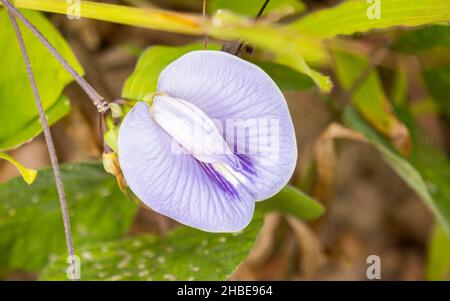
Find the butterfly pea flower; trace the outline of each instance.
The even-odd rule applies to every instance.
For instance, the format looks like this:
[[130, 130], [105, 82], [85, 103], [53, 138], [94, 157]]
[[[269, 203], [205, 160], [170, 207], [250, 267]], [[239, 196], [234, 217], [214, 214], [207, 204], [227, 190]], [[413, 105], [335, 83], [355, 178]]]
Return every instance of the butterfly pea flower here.
[[125, 117], [120, 127], [118, 139], [119, 163], [126, 181], [133, 193], [145, 204], [154, 210], [183, 224], [210, 232], [236, 232], [246, 227], [251, 220], [255, 209], [255, 202], [267, 199], [277, 193], [287, 184], [294, 170], [297, 158], [297, 149], [294, 128], [284, 96], [272, 79], [257, 66], [225, 52], [204, 50], [190, 52], [171, 63], [160, 74], [156, 93], [151, 102], [138, 102]]

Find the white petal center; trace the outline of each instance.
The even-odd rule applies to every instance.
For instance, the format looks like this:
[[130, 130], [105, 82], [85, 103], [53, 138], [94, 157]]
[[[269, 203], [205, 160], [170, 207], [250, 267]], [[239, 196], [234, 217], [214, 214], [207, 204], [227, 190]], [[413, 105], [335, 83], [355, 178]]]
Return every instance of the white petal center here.
[[[174, 142], [182, 146], [184, 149], [198, 160], [205, 163], [228, 163], [232, 165], [238, 164], [237, 159], [213, 121], [205, 112], [188, 101], [164, 95], [159, 95], [154, 97], [151, 112], [154, 119], [174, 140]], [[172, 147], [173, 151], [178, 148]]]

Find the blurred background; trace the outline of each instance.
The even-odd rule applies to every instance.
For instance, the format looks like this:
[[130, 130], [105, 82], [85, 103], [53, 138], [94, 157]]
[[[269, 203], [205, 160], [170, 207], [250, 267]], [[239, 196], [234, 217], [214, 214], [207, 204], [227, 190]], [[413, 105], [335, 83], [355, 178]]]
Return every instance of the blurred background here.
[[[285, 94], [295, 126], [299, 150], [299, 159], [292, 183], [325, 204], [327, 211], [324, 216], [314, 222], [305, 222], [288, 215], [273, 213], [266, 215], [264, 225], [256, 244], [248, 257], [231, 278], [237, 280], [366, 280], [367, 256], [378, 255], [382, 261], [382, 280], [426, 280], [428, 246], [434, 224], [432, 214], [414, 191], [410, 189], [383, 159], [378, 151], [370, 144], [346, 140], [336, 140], [335, 145], [335, 170], [330, 170], [332, 184], [327, 187], [317, 187], [317, 181], [309, 177], [317, 159], [327, 162], [331, 159], [326, 153], [317, 152], [318, 143], [325, 130], [334, 122], [339, 122], [335, 109], [329, 103], [330, 99], [341, 99], [342, 91], [338, 85], [329, 96], [325, 96], [314, 88], [302, 91], [286, 91]], [[139, 55], [146, 48], [153, 45], [182, 45], [194, 42], [202, 42], [203, 38], [149, 30], [85, 19], [73, 22], [62, 15], [48, 14], [49, 18], [67, 40], [85, 70], [87, 79], [106, 99], [114, 99], [120, 96], [122, 85], [133, 70]], [[71, 113], [51, 127], [60, 162], [74, 162], [100, 160], [102, 152], [102, 144], [98, 130], [98, 116], [90, 101], [77, 85], [72, 84], [64, 90], [72, 105]], [[449, 118], [426, 108], [415, 115], [429, 142], [448, 155], [450, 151]], [[32, 141], [9, 153], [25, 166], [35, 168], [48, 167], [50, 164], [43, 136], [39, 136]], [[177, 226], [175, 222], [141, 206], [129, 235], [145, 232], [164, 234]], [[179, 11], [201, 13], [201, 1], [191, 0], [125, 0], [103, 2], [150, 7], [157, 7]], [[428, 93], [423, 83], [418, 81], [414, 75], [421, 72], [421, 65], [415, 53], [402, 57], [406, 64], [409, 83], [407, 94], [408, 102], [417, 103]], [[387, 32], [355, 37], [367, 53], [371, 53], [392, 37], [392, 30]], [[18, 175], [13, 166], [0, 160], [0, 182], [5, 182]], [[307, 6], [306, 13], [335, 5], [340, 1], [309, 1], [303, 1]], [[11, 270], [3, 279], [35, 279], [35, 274]], [[391, 80], [390, 75], [381, 68], [381, 80], [388, 85]], [[397, 55], [388, 53], [383, 60], [387, 64], [396, 59]], [[325, 73], [332, 75], [331, 70], [321, 70]]]

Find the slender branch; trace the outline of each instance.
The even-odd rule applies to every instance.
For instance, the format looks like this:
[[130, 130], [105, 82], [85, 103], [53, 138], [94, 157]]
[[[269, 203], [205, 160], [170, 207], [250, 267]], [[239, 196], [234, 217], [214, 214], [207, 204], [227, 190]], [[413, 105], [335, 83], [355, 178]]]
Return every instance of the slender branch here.
[[257, 14], [255, 19], [259, 19], [259, 18], [263, 13], [270, 1], [271, 0], [265, 0], [265, 1], [259, 11], [258, 14]]
[[[41, 121], [43, 128], [44, 135], [48, 150], [53, 170], [59, 198], [60, 207], [62, 215], [64, 227], [66, 242], [68, 251], [68, 255], [72, 257], [74, 254], [74, 250], [71, 230], [70, 219], [68, 212], [67, 203], [62, 178], [56, 153], [52, 137], [42, 104], [35, 79], [27, 52], [25, 44], [16, 19], [12, 12], [8, 10], [9, 15], [21, 50], [27, 73]], [[75, 280], [74, 274], [72, 274], [72, 280]]]
[[342, 92], [340, 99], [339, 97], [341, 103], [346, 103], [351, 100], [352, 97], [358, 92], [362, 85], [375, 68], [379, 65], [386, 56], [388, 52], [388, 44], [382, 46], [376, 50], [371, 55], [372, 59], [367, 67], [360, 73], [355, 81], [349, 89], [349, 90]]
[[[262, 6], [258, 12], [255, 18], [255, 20], [258, 20], [262, 15], [270, 1], [271, 0], [265, 0]], [[244, 42], [240, 42], [239, 47], [238, 45], [237, 51], [235, 55], [239, 55], [239, 54], [242, 49], [244, 45]]]
[[[202, 11], [203, 18], [206, 19], [206, 4], [207, 0], [203, 0]], [[204, 41], [204, 49], [206, 49], [208, 45], [208, 43], [209, 35], [207, 31], [205, 32]]]
[[[231, 52], [235, 55], [238, 56], [244, 46], [244, 42], [242, 41], [240, 41], [236, 48], [235, 44], [233, 42], [234, 46], [230, 45], [227, 47], [223, 46], [222, 50], [227, 52]], [[270, 1], [271, 0], [265, 0], [262, 6], [255, 17], [255, 20], [257, 20], [260, 18], [267, 7]]]
[[40, 41], [49, 51], [60, 63], [71, 75], [80, 86], [84, 90], [98, 110], [101, 113], [108, 111], [109, 107], [108, 104], [86, 80], [74, 70], [72, 66], [67, 62], [36, 27], [18, 10], [7, 0], [0, 0], [8, 9], [11, 14], [21, 20], [21, 21]]

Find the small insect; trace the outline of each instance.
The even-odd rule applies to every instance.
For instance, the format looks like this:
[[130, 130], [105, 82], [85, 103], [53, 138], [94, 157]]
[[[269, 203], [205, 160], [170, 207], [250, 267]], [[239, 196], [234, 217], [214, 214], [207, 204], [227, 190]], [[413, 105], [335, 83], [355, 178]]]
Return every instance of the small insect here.
[[257, 66], [225, 52], [203, 50], [188, 53], [173, 62], [162, 71], [158, 80], [157, 92], [150, 102], [138, 102], [125, 117], [120, 127], [118, 141], [119, 163], [128, 186], [142, 202], [154, 210], [179, 222], [205, 231], [216, 232], [236, 232], [246, 227], [251, 221], [255, 207], [255, 202], [269, 198], [285, 186], [293, 173], [297, 158], [297, 148], [294, 129], [285, 98], [271, 78]]

